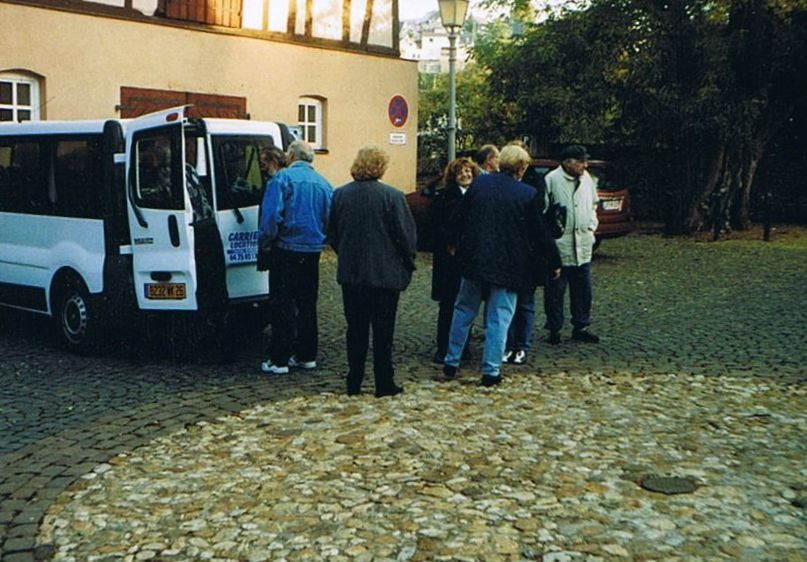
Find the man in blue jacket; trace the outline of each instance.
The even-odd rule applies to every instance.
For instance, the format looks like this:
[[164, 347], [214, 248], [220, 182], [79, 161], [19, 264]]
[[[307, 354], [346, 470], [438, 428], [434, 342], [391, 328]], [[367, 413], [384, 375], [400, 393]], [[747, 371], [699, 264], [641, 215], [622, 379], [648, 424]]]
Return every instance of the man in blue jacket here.
[[262, 363], [261, 371], [273, 374], [287, 374], [290, 368], [313, 369], [317, 367], [316, 359], [318, 344], [317, 311], [320, 254], [324, 246], [333, 191], [332, 185], [313, 168], [314, 151], [306, 142], [298, 140], [291, 143], [286, 154], [289, 165], [272, 177], [265, 189], [259, 231], [261, 246], [271, 244], [269, 258], [272, 338], [269, 351], [269, 359]]
[[482, 361], [482, 386], [494, 386], [501, 381], [500, 370], [508, 329], [515, 310], [518, 292], [533, 289], [543, 275], [558, 276], [560, 271], [560, 258], [554, 243], [545, 231], [542, 216], [543, 202], [534, 188], [520, 182], [531, 161], [529, 154], [520, 146], [508, 145], [500, 152], [500, 172], [477, 176], [452, 215], [448, 242], [455, 250], [461, 274], [460, 288], [456, 300], [443, 372], [446, 379], [455, 378], [469, 331], [482, 300], [486, 299], [485, 316], [485, 343]]

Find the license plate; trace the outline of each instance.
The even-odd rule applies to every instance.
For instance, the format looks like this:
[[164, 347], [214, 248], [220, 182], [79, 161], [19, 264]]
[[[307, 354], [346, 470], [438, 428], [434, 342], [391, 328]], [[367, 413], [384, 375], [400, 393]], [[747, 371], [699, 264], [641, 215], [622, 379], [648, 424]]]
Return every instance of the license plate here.
[[145, 284], [146, 294], [146, 298], [157, 300], [182, 300], [186, 298], [186, 285], [183, 283], [150, 283]]
[[614, 199], [610, 200], [603, 200], [603, 209], [607, 211], [617, 211], [621, 210], [622, 204], [622, 199]]

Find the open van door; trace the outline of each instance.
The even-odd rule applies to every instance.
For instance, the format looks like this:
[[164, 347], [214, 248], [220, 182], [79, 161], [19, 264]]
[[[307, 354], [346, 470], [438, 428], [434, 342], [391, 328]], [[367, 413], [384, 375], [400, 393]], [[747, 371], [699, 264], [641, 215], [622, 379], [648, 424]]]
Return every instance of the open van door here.
[[126, 127], [126, 145], [128, 153], [126, 168], [128, 209], [133, 259], [134, 287], [139, 307], [144, 310], [173, 310], [192, 311], [198, 308], [196, 293], [198, 283], [194, 255], [193, 211], [185, 185], [185, 140], [183, 132], [184, 106], [145, 115], [128, 123]]

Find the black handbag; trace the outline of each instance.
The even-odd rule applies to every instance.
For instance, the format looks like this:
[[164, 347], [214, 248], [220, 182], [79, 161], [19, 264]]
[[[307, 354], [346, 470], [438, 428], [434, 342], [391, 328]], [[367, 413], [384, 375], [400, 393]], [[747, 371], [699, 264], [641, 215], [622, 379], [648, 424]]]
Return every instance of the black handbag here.
[[562, 237], [565, 231], [565, 227], [567, 214], [567, 208], [557, 203], [553, 203], [548, 207], [546, 215], [549, 225], [549, 230], [554, 239], [558, 239]]
[[268, 271], [270, 268], [270, 257], [272, 246], [272, 241], [265, 237], [260, 237], [258, 241], [257, 250], [257, 261], [256, 265], [258, 271]]

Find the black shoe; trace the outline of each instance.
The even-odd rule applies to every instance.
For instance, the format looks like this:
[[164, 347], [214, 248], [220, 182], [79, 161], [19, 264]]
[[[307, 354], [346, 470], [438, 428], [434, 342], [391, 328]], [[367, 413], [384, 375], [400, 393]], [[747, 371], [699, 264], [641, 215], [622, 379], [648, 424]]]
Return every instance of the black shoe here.
[[375, 393], [375, 397], [378, 398], [389, 396], [393, 396], [403, 393], [403, 387], [392, 384], [392, 386], [378, 390], [377, 389]]
[[443, 365], [443, 375], [445, 380], [452, 380], [456, 378], [458, 370], [458, 367], [450, 365]]
[[439, 349], [434, 355], [432, 359], [433, 363], [442, 365], [444, 363], [445, 357], [445, 352], [440, 353]]
[[574, 330], [572, 333], [572, 339], [579, 342], [588, 343], [599, 343], [600, 340], [599, 337], [591, 333], [586, 330]]
[[496, 377], [488, 375], [483, 375], [480, 382], [480, 386], [487, 387], [491, 387], [497, 385], [501, 383], [501, 376], [496, 376]]
[[555, 331], [551, 331], [546, 341], [551, 345], [558, 345], [561, 341], [560, 333]]
[[348, 396], [355, 396], [361, 394], [361, 387], [363, 378], [357, 380], [348, 376], [346, 382], [346, 392]]

